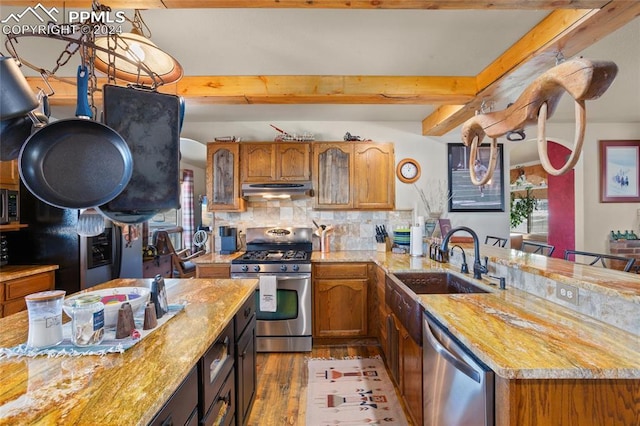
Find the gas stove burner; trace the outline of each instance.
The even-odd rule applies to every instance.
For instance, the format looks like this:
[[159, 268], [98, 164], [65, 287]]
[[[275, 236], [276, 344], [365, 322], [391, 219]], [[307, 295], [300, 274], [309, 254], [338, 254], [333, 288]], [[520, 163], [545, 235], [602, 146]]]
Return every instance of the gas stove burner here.
[[235, 260], [245, 262], [258, 262], [262, 263], [271, 262], [276, 262], [297, 261], [295, 262], [305, 261], [309, 258], [309, 254], [307, 252], [298, 250], [276, 251], [262, 250], [256, 250], [254, 251], [248, 251]]

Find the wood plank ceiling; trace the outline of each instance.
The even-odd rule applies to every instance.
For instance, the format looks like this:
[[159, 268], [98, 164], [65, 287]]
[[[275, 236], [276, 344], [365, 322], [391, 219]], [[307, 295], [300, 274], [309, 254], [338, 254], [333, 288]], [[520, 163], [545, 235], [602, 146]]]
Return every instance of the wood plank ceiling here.
[[[345, 9], [457, 9], [461, 10], [518, 9], [545, 9], [551, 12], [533, 28], [475, 76], [375, 76], [319, 75], [186, 76], [176, 83], [160, 87], [161, 91], [183, 96], [191, 102], [210, 104], [431, 104], [439, 107], [422, 121], [422, 135], [441, 136], [454, 129], [478, 111], [483, 100], [516, 98], [530, 80], [555, 64], [558, 52], [567, 58], [575, 55], [640, 15], [640, 2], [624, 0], [436, 0], [429, 1], [415, 0], [324, 0], [143, 0], [133, 1], [115, 0], [107, 2], [111, 8], [141, 9], [176, 8], [322, 8]], [[60, 82], [52, 81], [56, 96], [51, 99], [52, 104], [69, 105], [75, 103], [75, 88]], [[64, 1], [65, 8], [91, 8], [91, 1], [82, 0]], [[8, 6], [34, 6], [34, 1], [4, 0], [2, 4]], [[40, 1], [46, 7], [62, 7], [62, 1]], [[42, 83], [39, 78], [29, 77], [30, 83], [33, 87]]]

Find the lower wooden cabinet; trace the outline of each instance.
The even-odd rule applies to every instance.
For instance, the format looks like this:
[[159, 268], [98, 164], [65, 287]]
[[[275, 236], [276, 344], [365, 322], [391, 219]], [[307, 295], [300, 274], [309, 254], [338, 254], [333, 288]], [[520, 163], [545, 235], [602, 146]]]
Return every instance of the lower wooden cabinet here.
[[237, 425], [240, 426], [245, 424], [254, 401], [257, 384], [256, 357], [256, 346], [255, 342], [256, 326], [256, 298], [250, 297], [241, 308], [236, 315], [235, 320], [236, 340], [235, 344], [236, 400], [236, 417]]
[[230, 278], [230, 264], [196, 264], [196, 278]]
[[314, 265], [313, 276], [314, 307], [313, 311], [314, 337], [330, 338], [335, 337], [364, 337], [368, 335], [368, 263], [319, 263]]
[[153, 426], [176, 425], [196, 425], [198, 421], [198, 379], [197, 368], [194, 367], [176, 391], [167, 402], [161, 410], [149, 424]]
[[53, 290], [55, 287], [55, 275], [54, 271], [48, 271], [0, 282], [0, 317], [7, 316], [22, 311], [26, 309], [26, 303], [24, 299], [26, 295], [42, 291]]

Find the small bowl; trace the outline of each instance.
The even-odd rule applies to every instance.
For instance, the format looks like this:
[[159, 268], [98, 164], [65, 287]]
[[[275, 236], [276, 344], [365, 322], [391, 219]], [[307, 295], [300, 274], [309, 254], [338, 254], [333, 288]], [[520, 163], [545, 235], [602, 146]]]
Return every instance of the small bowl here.
[[134, 316], [146, 305], [150, 298], [150, 289], [142, 287], [119, 287], [80, 293], [74, 295], [66, 298], [63, 304], [63, 308], [66, 314], [71, 317], [70, 313], [76, 298], [89, 295], [97, 295], [101, 297], [101, 301], [105, 304], [104, 313], [105, 328], [110, 328], [115, 327], [117, 323], [118, 313], [119, 309], [123, 303], [127, 302], [131, 305]]

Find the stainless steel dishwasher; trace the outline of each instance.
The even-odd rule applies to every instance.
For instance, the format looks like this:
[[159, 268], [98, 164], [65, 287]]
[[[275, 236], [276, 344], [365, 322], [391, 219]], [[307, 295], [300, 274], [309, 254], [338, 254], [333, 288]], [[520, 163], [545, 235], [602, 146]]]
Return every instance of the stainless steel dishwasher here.
[[423, 319], [423, 387], [424, 425], [435, 426], [494, 426], [494, 372], [477, 360], [461, 345], [436, 321], [425, 313]]

